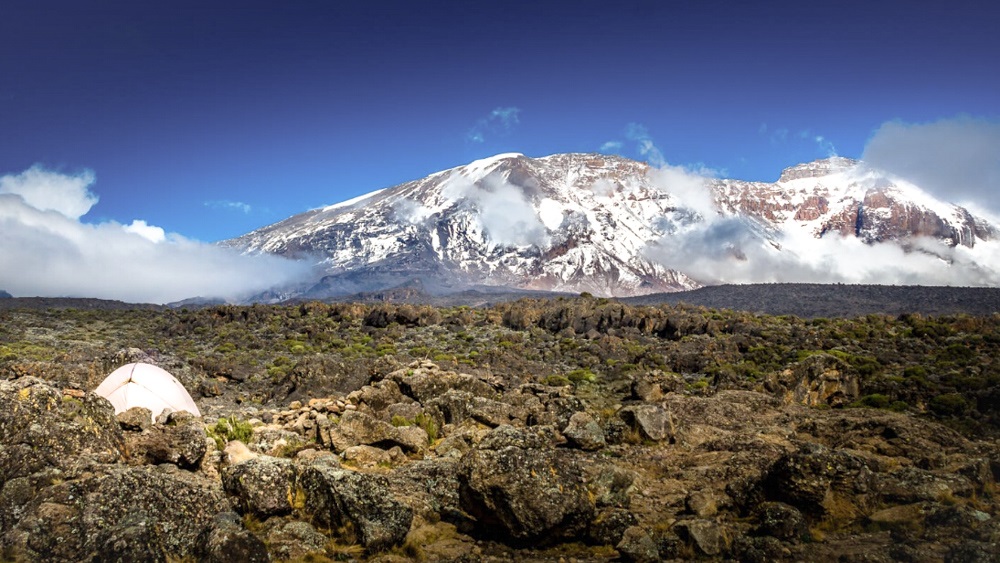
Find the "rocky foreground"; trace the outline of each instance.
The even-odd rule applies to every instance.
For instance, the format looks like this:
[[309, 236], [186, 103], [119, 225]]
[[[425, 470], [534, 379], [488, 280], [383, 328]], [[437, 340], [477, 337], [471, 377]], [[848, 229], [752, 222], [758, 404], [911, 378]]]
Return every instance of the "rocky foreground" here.
[[16, 561], [265, 561], [269, 560], [472, 561], [652, 561], [693, 558], [750, 561], [1000, 561], [1000, 520], [995, 481], [1000, 473], [1000, 443], [987, 437], [975, 442], [937, 423], [909, 414], [863, 408], [829, 408], [857, 395], [857, 383], [840, 371], [836, 357], [811, 356], [767, 383], [768, 392], [724, 389], [710, 396], [692, 394], [682, 382], [662, 374], [637, 377], [625, 401], [606, 401], [581, 386], [556, 386], [446, 370], [427, 360], [375, 377], [348, 395], [304, 398], [280, 410], [241, 404], [225, 416], [196, 418], [184, 413], [163, 414], [155, 425], [141, 408], [117, 415], [106, 400], [30, 376], [0, 382], [0, 559]]

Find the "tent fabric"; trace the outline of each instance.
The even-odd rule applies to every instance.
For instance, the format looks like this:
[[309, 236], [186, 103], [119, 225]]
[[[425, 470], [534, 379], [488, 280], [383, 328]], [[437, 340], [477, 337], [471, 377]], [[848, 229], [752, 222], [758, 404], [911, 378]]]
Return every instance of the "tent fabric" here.
[[115, 370], [93, 391], [111, 402], [117, 414], [137, 406], [149, 409], [152, 413], [153, 419], [165, 409], [176, 411], [186, 411], [198, 416], [202, 415], [189, 394], [180, 382], [168, 372], [154, 365], [143, 363], [130, 363]]

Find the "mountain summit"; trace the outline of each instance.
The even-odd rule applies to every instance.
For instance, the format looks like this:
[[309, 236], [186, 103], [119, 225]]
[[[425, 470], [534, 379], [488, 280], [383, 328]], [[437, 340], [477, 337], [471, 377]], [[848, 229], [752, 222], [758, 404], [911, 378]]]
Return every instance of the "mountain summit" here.
[[[590, 154], [558, 154], [537, 159], [514, 153], [497, 155], [320, 209], [315, 209], [222, 243], [249, 253], [262, 252], [316, 260], [325, 277], [304, 291], [304, 296], [320, 298], [394, 286], [418, 278], [430, 291], [450, 291], [476, 285], [622, 296], [688, 289], [732, 280], [727, 273], [768, 264], [782, 267], [813, 261], [812, 271], [822, 271], [823, 254], [811, 251], [817, 241], [834, 240], [867, 247], [890, 245], [901, 253], [920, 252], [947, 267], [957, 246], [968, 251], [996, 240], [998, 228], [961, 207], [935, 200], [917, 187], [869, 169], [857, 161], [836, 157], [790, 167], [773, 183], [712, 178], [675, 167], [658, 168], [617, 156]], [[976, 266], [985, 283], [996, 279], [994, 271]], [[781, 281], [779, 271], [761, 281]]]

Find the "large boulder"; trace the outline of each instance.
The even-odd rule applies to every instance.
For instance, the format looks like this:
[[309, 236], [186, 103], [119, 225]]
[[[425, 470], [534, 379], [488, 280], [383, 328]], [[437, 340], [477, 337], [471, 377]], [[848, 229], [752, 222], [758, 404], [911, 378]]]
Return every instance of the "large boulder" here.
[[292, 511], [293, 496], [291, 490], [296, 474], [295, 467], [290, 460], [268, 456], [260, 456], [224, 468], [221, 473], [224, 489], [234, 498], [234, 504], [239, 512], [252, 514], [262, 520], [272, 516], [286, 514]]
[[425, 431], [416, 427], [396, 427], [369, 414], [362, 412], [349, 410], [342, 415], [338, 423], [321, 426], [320, 437], [321, 442], [337, 452], [341, 452], [353, 446], [368, 445], [389, 448], [393, 446], [398, 446], [408, 451], [419, 451], [427, 447], [428, 437]]
[[877, 479], [867, 460], [844, 450], [834, 450], [818, 444], [804, 443], [797, 450], [780, 458], [771, 469], [764, 483], [767, 498], [787, 503], [807, 514], [848, 522], [869, 511], [878, 502]]
[[820, 353], [810, 356], [782, 372], [779, 379], [785, 390], [784, 397], [786, 401], [812, 406], [822, 405], [843, 406], [858, 398], [860, 386], [860, 381], [856, 370], [849, 364], [832, 355]]
[[139, 434], [127, 433], [126, 437], [131, 460], [135, 462], [152, 464], [169, 463], [188, 469], [197, 467], [207, 450], [206, 443], [206, 433], [199, 419], [187, 412], [172, 412], [167, 417], [166, 424], [153, 424]]
[[64, 395], [62, 391], [37, 378], [26, 377], [10, 381], [0, 381], [0, 486], [12, 479], [29, 475], [47, 467], [64, 467], [80, 456], [85, 456], [98, 463], [113, 463], [123, 458], [124, 438], [115, 416], [114, 408], [107, 400], [90, 392], [81, 398]]
[[543, 442], [536, 436], [526, 431], [518, 431], [508, 426], [502, 426], [492, 431], [476, 448], [462, 456], [458, 471], [462, 507], [477, 520], [480, 532], [504, 536], [516, 542], [543, 540], [551, 541], [582, 536], [595, 514], [595, 504], [585, 484], [584, 468], [571, 451], [540, 448]]
[[303, 495], [302, 505], [305, 511], [313, 515], [319, 525], [334, 528], [351, 527], [357, 536], [357, 540], [368, 549], [374, 551], [384, 550], [402, 542], [409, 530], [413, 517], [412, 509], [394, 499], [385, 477], [339, 469], [325, 465], [312, 465], [302, 469], [296, 481], [295, 495]]
[[[232, 561], [239, 561], [243, 563], [265, 563], [271, 560], [267, 548], [263, 542], [244, 527], [236, 514], [227, 511], [216, 516], [204, 530], [198, 540], [200, 560], [204, 563], [226, 563]], [[124, 559], [137, 561], [141, 559]]]
[[216, 514], [232, 510], [218, 485], [198, 475], [169, 466], [91, 465], [66, 472], [43, 472], [7, 483], [0, 492], [0, 505], [7, 507], [20, 503], [20, 511], [4, 513], [0, 519], [1, 543], [13, 554], [32, 561], [88, 560], [110, 550], [127, 558], [133, 556], [156, 560], [162, 557], [183, 558], [193, 554], [200, 533]]
[[573, 413], [568, 424], [562, 433], [569, 440], [570, 444], [584, 450], [598, 450], [605, 447], [606, 443], [604, 431], [593, 416], [585, 412]]
[[667, 409], [657, 405], [642, 404], [622, 408], [619, 412], [619, 417], [639, 431], [642, 437], [654, 441], [671, 440], [675, 435], [675, 426], [670, 413]]

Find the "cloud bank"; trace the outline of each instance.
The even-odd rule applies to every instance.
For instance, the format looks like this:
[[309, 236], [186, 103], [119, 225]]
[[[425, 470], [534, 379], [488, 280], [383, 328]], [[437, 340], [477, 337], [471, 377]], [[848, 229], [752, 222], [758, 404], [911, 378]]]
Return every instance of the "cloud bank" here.
[[[702, 284], [784, 282], [948, 285], [979, 286], [1000, 284], [1000, 241], [977, 241], [974, 248], [948, 246], [938, 240], [925, 238], [908, 241], [909, 251], [894, 243], [868, 245], [856, 238], [830, 234], [818, 239], [805, 232], [775, 232], [771, 226], [751, 219], [722, 214], [714, 201], [711, 187], [715, 173], [710, 170], [671, 165], [665, 162], [648, 172], [652, 184], [678, 200], [679, 209], [672, 221], [666, 221], [666, 234], [646, 247], [644, 256], [665, 267], [683, 272]], [[941, 129], [944, 134], [939, 138], [931, 130], [887, 124], [873, 140], [883, 154], [900, 157], [910, 147], [930, 158], [933, 147], [948, 143], [967, 146], [971, 143], [988, 143], [992, 137], [989, 129], [977, 123], [964, 136], [954, 130], [955, 123]], [[967, 185], [976, 187], [963, 192], [971, 197], [985, 198], [985, 192], [997, 196], [997, 189], [983, 189], [982, 183], [996, 174], [984, 174], [981, 170], [963, 175], [955, 163], [939, 153], [930, 161], [951, 170]], [[963, 152], [958, 160], [970, 166], [976, 165]], [[917, 171], [923, 168], [922, 163], [912, 163], [910, 170]], [[988, 156], [983, 154], [978, 166], [988, 165]], [[944, 199], [942, 195], [956, 192], [938, 190], [937, 197]], [[647, 149], [650, 154], [660, 154], [656, 146]]]
[[966, 116], [918, 124], [895, 121], [885, 123], [877, 129], [866, 145], [862, 159], [868, 165], [901, 177], [921, 187], [939, 199], [973, 207], [984, 207], [994, 214], [1000, 215], [1000, 121], [975, 118]]
[[187, 239], [140, 220], [124, 225], [114, 222], [90, 224], [79, 221], [99, 199], [89, 189], [96, 179], [93, 173], [65, 174], [44, 169], [37, 165], [20, 174], [0, 176], [0, 231], [4, 237], [0, 249], [0, 287], [17, 296], [62, 296], [93, 297], [136, 302], [165, 303], [198, 296], [238, 299], [296, 279], [308, 271], [309, 266], [270, 256], [247, 257], [227, 249]]

